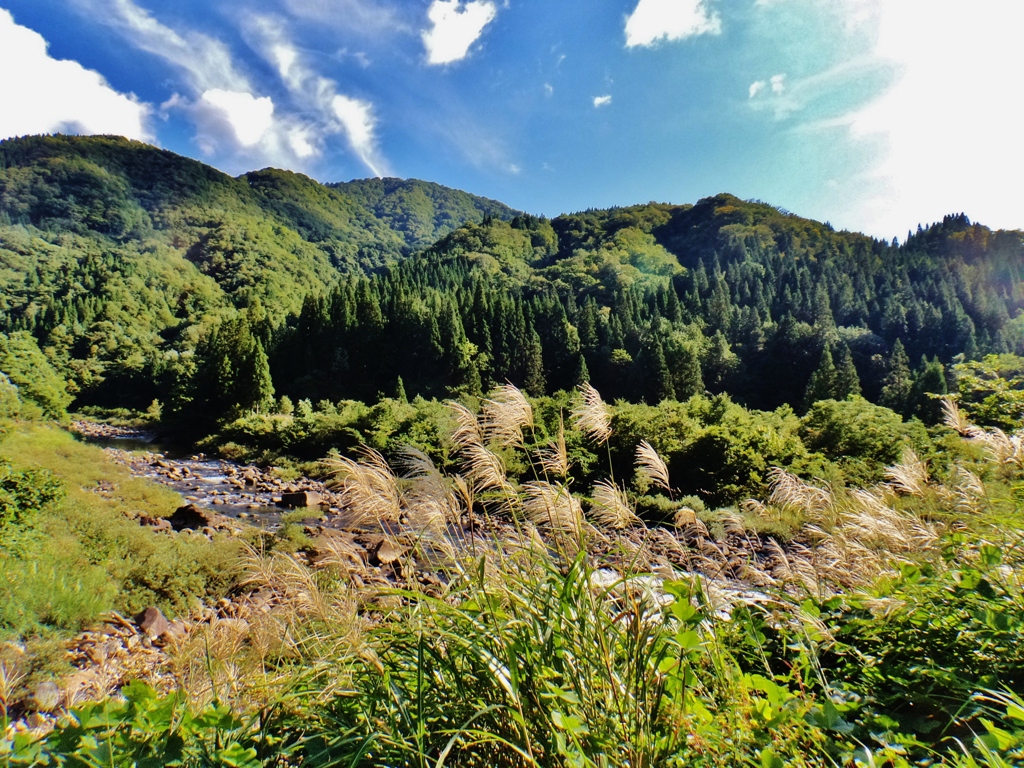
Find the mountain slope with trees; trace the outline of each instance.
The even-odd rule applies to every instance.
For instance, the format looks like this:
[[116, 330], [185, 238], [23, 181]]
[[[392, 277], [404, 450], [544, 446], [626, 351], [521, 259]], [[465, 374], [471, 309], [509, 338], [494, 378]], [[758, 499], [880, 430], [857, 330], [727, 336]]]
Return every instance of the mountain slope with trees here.
[[28, 332], [64, 376], [79, 404], [147, 406], [155, 397], [199, 425], [275, 405], [275, 396], [314, 402], [395, 395], [435, 397], [478, 393], [507, 380], [539, 395], [590, 380], [609, 397], [650, 402], [724, 392], [751, 408], [807, 410], [814, 402], [860, 394], [907, 416], [936, 419], [933, 397], [949, 388], [948, 365], [993, 353], [1024, 353], [1023, 232], [990, 230], [959, 213], [892, 243], [848, 232], [760, 203], [722, 194], [691, 205], [650, 204], [541, 218], [515, 212], [497, 203], [424, 182], [376, 179], [324, 186], [298, 174], [268, 169], [233, 179], [204, 165], [145, 145], [112, 138], [37, 137], [0, 143], [0, 333]]

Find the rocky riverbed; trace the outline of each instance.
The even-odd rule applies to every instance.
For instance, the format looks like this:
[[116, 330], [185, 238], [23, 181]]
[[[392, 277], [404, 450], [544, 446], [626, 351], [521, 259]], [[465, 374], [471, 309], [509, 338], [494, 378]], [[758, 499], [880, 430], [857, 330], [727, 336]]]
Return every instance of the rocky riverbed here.
[[81, 421], [72, 423], [72, 429], [87, 440], [102, 445], [114, 460], [130, 469], [134, 475], [148, 478], [167, 486], [180, 493], [185, 503], [214, 510], [219, 515], [263, 527], [273, 528], [280, 523], [282, 513], [290, 509], [306, 509], [310, 518], [322, 525], [335, 526], [340, 524], [338, 517], [342, 511], [340, 497], [321, 482], [308, 478], [284, 481], [270, 470], [251, 465], [241, 466], [233, 462], [215, 459], [199, 454], [183, 457], [172, 457], [164, 452], [146, 449], [153, 445], [154, 437], [143, 430]]

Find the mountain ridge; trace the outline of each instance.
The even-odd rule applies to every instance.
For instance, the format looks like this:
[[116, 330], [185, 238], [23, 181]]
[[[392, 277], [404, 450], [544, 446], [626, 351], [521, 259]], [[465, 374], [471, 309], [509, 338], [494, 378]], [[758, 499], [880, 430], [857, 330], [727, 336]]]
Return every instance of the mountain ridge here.
[[168, 397], [184, 366], [222, 324], [242, 314], [247, 327], [236, 330], [253, 350], [256, 338], [269, 356], [275, 384], [294, 397], [373, 397], [402, 379], [409, 392], [440, 396], [503, 381], [531, 382], [533, 391], [572, 386], [584, 372], [612, 396], [630, 398], [682, 397], [697, 387], [730, 394], [760, 408], [800, 403], [809, 378], [826, 351], [851, 359], [871, 397], [880, 397], [888, 357], [899, 341], [915, 363], [923, 357], [948, 364], [958, 356], [1024, 350], [1024, 232], [990, 230], [958, 214], [912, 234], [902, 246], [829, 226], [769, 205], [723, 193], [688, 204], [649, 203], [537, 218], [488, 199], [419, 180], [367, 179], [325, 185], [293, 172], [265, 168], [235, 177], [165, 150], [113, 137], [55, 137], [0, 141], [0, 333], [28, 331], [67, 378], [83, 403]]

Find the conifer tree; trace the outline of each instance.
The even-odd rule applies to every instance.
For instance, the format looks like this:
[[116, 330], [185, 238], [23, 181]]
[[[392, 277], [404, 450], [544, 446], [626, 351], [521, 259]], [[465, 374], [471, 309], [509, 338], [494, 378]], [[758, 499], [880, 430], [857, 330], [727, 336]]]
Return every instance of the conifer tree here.
[[860, 379], [849, 348], [844, 342], [839, 348], [839, 356], [836, 365], [834, 399], [843, 400], [862, 394]]
[[636, 366], [640, 375], [638, 379], [647, 402], [654, 405], [664, 400], [675, 399], [675, 391], [671, 373], [666, 363], [664, 351], [659, 334], [652, 330], [646, 337], [636, 362]]
[[884, 379], [880, 397], [880, 404], [897, 412], [905, 415], [909, 406], [913, 382], [908, 358], [901, 340], [897, 338], [888, 365], [888, 372]]
[[931, 425], [937, 424], [942, 418], [942, 407], [938, 397], [948, 392], [944, 366], [936, 359], [930, 362], [924, 361], [921, 369], [914, 380], [913, 391], [911, 398], [911, 409], [913, 414], [926, 424]]
[[242, 399], [239, 404], [244, 408], [249, 408], [258, 413], [269, 410], [273, 407], [275, 390], [273, 384], [268, 359], [260, 340], [256, 339], [246, 367], [245, 376], [242, 382]]
[[582, 352], [578, 356], [578, 362], [574, 379], [575, 386], [590, 382], [590, 376], [585, 356]]
[[812, 374], [806, 389], [804, 399], [805, 410], [809, 409], [816, 402], [823, 400], [836, 399], [837, 383], [837, 373], [830, 350], [827, 346], [823, 350], [818, 367]]
[[546, 388], [546, 382], [543, 365], [543, 353], [540, 338], [536, 330], [531, 329], [529, 339], [525, 351], [523, 389], [532, 396], [541, 396], [545, 394]]

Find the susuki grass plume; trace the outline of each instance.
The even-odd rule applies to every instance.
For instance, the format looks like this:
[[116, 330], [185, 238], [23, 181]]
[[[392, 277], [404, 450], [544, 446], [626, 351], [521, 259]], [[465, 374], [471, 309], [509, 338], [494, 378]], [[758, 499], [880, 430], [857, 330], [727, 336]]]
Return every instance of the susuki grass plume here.
[[621, 488], [609, 481], [603, 479], [595, 482], [590, 513], [590, 518], [600, 527], [615, 530], [622, 530], [637, 524], [641, 522], [631, 507], [625, 493]]
[[644, 477], [653, 485], [671, 493], [671, 487], [668, 469], [664, 461], [653, 447], [644, 439], [636, 448], [635, 457], [637, 473]]
[[769, 500], [772, 505], [782, 508], [790, 507], [802, 513], [807, 519], [821, 523], [834, 509], [834, 499], [831, 491], [804, 481], [795, 475], [775, 466], [770, 471], [768, 477], [771, 491]]
[[339, 456], [326, 459], [324, 463], [332, 475], [332, 482], [340, 488], [344, 506], [352, 524], [359, 527], [374, 523], [382, 525], [400, 520], [402, 499], [396, 476], [382, 455], [370, 447], [362, 447], [360, 460]]
[[611, 436], [611, 416], [607, 406], [596, 389], [588, 383], [582, 383], [578, 390], [580, 397], [572, 411], [572, 419], [574, 424], [592, 440], [597, 443], [606, 443]]
[[583, 531], [583, 517], [581, 505], [565, 485], [549, 483], [543, 480], [525, 484], [523, 489], [525, 494], [523, 509], [528, 520], [536, 526], [549, 530], [557, 537], [559, 544], [570, 545], [571, 551], [575, 551], [582, 539]]
[[508, 494], [513, 491], [507, 479], [505, 465], [499, 456], [486, 447], [484, 429], [474, 413], [461, 403], [450, 401], [447, 405], [455, 417], [457, 426], [453, 438], [465, 468], [465, 475], [477, 491], [500, 491]]
[[504, 447], [522, 447], [524, 442], [523, 428], [534, 426], [533, 409], [526, 397], [518, 388], [509, 383], [498, 387], [494, 396], [482, 402], [481, 420], [483, 427], [483, 436], [487, 442], [493, 442]]
[[898, 493], [903, 495], [920, 497], [924, 496], [929, 480], [927, 465], [917, 455], [912, 449], [907, 448], [904, 452], [900, 462], [885, 469], [885, 476], [890, 486]]
[[565, 437], [564, 423], [560, 415], [559, 422], [559, 431], [556, 439], [537, 452], [542, 470], [549, 478], [553, 477], [565, 479], [568, 475], [571, 466], [568, 455]]

